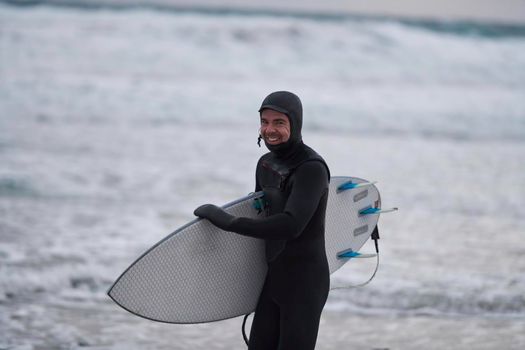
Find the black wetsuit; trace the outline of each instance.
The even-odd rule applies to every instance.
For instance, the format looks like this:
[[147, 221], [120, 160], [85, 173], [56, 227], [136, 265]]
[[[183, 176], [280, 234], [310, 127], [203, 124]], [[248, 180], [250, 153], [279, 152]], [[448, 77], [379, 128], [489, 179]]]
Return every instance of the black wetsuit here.
[[303, 350], [314, 349], [317, 337], [320, 316], [329, 292], [329, 270], [325, 250], [324, 232], [329, 180], [330, 176], [327, 165], [317, 153], [303, 143], [300, 137], [300, 128], [302, 119], [297, 119], [298, 113], [289, 112], [290, 106], [286, 110], [296, 134], [290, 142], [283, 147], [272, 149], [259, 160], [256, 170], [256, 191], [263, 190], [267, 207], [268, 215], [261, 219], [255, 219], [231, 216], [218, 207], [211, 205], [204, 205], [195, 211], [196, 215], [206, 218], [222, 229], [247, 236], [265, 239], [268, 271], [256, 309], [249, 340], [249, 349], [254, 350], [294, 350], [299, 349]]
[[[256, 309], [249, 341], [249, 349], [314, 349], [317, 337], [320, 316], [329, 292], [329, 272], [324, 239], [325, 213], [328, 195], [328, 185], [329, 173], [323, 162], [311, 160], [319, 159], [309, 152], [304, 152], [309, 149], [305, 146], [298, 149], [293, 161], [280, 162], [271, 153], [261, 158], [257, 167], [256, 177], [258, 186], [263, 190], [268, 201], [270, 210], [268, 218], [257, 223], [247, 221], [240, 218], [232, 227], [236, 232], [267, 239], [268, 274]], [[291, 172], [281, 185], [282, 189], [277, 188], [280, 182], [279, 171], [285, 176], [287, 167]], [[300, 163], [296, 168], [293, 164]]]

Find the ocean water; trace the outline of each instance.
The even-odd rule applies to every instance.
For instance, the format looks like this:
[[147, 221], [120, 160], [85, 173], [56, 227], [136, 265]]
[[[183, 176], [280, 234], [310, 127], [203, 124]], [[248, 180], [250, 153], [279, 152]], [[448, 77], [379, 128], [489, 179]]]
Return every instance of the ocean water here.
[[[0, 349], [133, 349], [243, 349], [239, 319], [197, 326], [162, 325], [134, 317], [113, 304], [104, 293], [119, 274], [147, 248], [190, 219], [195, 206], [206, 203], [224, 204], [253, 190], [255, 163], [265, 150], [256, 146], [259, 104], [269, 92], [286, 88], [302, 97], [305, 114], [303, 139], [325, 157], [333, 175], [350, 175], [378, 181], [384, 207], [399, 206], [399, 212], [381, 216], [380, 265], [376, 278], [364, 288], [333, 291], [327, 304], [320, 331], [319, 348], [328, 349], [353, 344], [363, 348], [430, 349], [521, 349], [525, 344], [525, 40], [525, 28], [462, 23], [430, 23], [354, 17], [279, 16], [241, 12], [185, 11], [149, 8], [15, 7], [0, 4]], [[333, 286], [355, 285], [368, 279], [375, 268], [375, 260], [351, 261], [332, 278]], [[362, 251], [373, 252], [373, 244], [366, 244]]]

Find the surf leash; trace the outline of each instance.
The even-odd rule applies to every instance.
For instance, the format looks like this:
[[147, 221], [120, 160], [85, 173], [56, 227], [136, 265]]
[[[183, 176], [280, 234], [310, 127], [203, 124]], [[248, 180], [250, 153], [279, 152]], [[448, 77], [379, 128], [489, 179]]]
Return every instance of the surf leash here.
[[376, 256], [376, 265], [373, 273], [371, 277], [366, 281], [362, 283], [356, 285], [352, 285], [335, 287], [330, 290], [346, 289], [357, 288], [365, 286], [371, 282], [375, 277], [379, 267], [379, 252], [378, 241], [380, 238], [378, 229], [377, 224], [371, 235], [371, 238], [374, 242], [376, 254], [362, 254], [355, 252], [351, 251], [341, 254], [337, 257], [346, 258], [360, 258], [371, 257]]
[[249, 345], [249, 341], [245, 331], [245, 327], [247, 319], [251, 313], [249, 313], [244, 316], [244, 317], [242, 325], [242, 334], [245, 342], [248, 347]]

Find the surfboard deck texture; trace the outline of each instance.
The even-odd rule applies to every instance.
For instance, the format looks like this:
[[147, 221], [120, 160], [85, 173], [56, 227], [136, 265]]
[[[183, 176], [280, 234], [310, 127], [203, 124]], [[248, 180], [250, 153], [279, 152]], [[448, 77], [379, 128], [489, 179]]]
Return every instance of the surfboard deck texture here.
[[[197, 218], [176, 230], [149, 249], [124, 271], [108, 291], [108, 295], [118, 304], [131, 313], [155, 321], [178, 324], [211, 322], [240, 316], [254, 311], [267, 271], [263, 240], [243, 236], [218, 229], [207, 220]], [[325, 241], [330, 273], [334, 272], [346, 263], [350, 258], [339, 258], [340, 253], [357, 252], [369, 238], [378, 221], [379, 213], [373, 208], [381, 208], [380, 194], [374, 184], [362, 179], [351, 177], [331, 177], [328, 204], [326, 214], [326, 228]], [[232, 215], [256, 218], [265, 215], [256, 209], [258, 200], [264, 193], [258, 192], [227, 204], [223, 208]]]

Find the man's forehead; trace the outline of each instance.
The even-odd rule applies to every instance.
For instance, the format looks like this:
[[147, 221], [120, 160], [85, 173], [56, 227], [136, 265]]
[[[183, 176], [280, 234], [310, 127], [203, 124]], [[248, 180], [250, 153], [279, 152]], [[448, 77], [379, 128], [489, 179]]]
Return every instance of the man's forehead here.
[[273, 120], [288, 120], [288, 116], [285, 114], [274, 110], [268, 109], [264, 109], [266, 110], [263, 110], [260, 117], [262, 118], [260, 119]]

